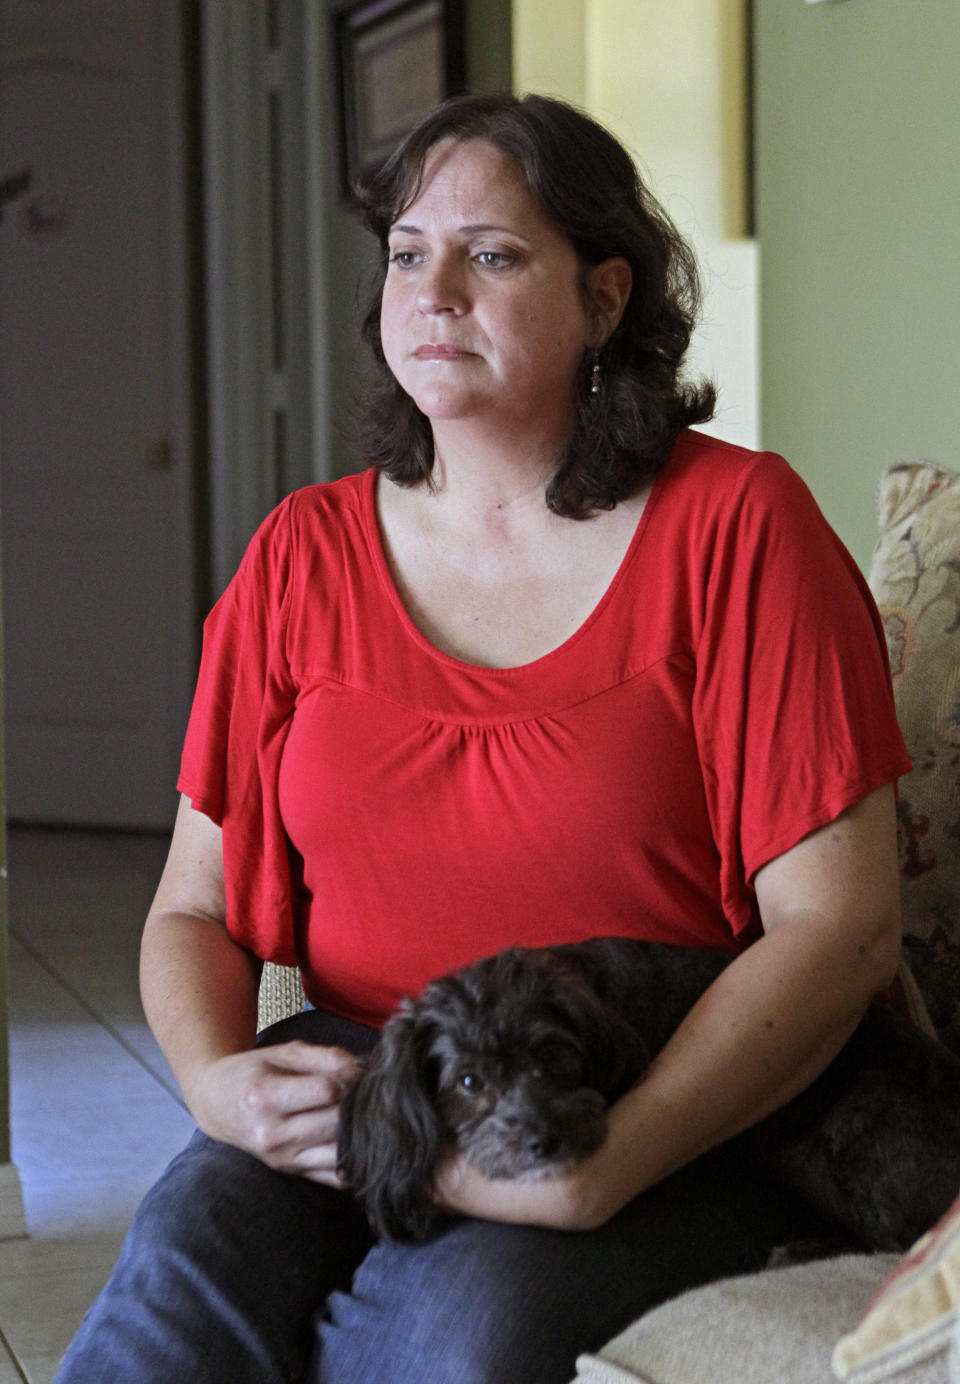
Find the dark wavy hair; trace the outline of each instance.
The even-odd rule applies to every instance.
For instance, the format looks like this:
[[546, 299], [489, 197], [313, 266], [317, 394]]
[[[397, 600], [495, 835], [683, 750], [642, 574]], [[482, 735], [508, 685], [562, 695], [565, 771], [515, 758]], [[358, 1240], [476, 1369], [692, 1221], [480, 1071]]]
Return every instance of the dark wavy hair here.
[[363, 397], [360, 426], [365, 457], [401, 486], [430, 480], [435, 455], [430, 422], [394, 378], [385, 361], [380, 334], [380, 310], [388, 260], [387, 245], [390, 228], [418, 194], [428, 153], [440, 140], [484, 140], [512, 159], [537, 203], [570, 240], [585, 268], [614, 256], [624, 256], [633, 271], [632, 291], [619, 325], [599, 352], [602, 386], [596, 395], [589, 390], [594, 353], [586, 354], [576, 382], [575, 421], [566, 449], [546, 490], [547, 506], [561, 516], [579, 518], [610, 508], [638, 490], [663, 466], [681, 428], [712, 418], [717, 395], [712, 383], [683, 380], [680, 371], [700, 307], [700, 282], [695, 256], [666, 213], [642, 182], [631, 157], [607, 130], [568, 103], [537, 95], [496, 94], [451, 98], [423, 117], [380, 168], [360, 182], [355, 190], [365, 224], [378, 238], [382, 253], [361, 332], [379, 366]]

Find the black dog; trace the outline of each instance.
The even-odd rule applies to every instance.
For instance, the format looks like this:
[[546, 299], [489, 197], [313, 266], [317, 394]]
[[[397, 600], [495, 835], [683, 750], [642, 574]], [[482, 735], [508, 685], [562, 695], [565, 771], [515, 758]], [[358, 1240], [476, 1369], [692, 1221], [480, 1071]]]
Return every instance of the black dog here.
[[[598, 1148], [606, 1135], [606, 1108], [635, 1083], [702, 993], [732, 959], [725, 954], [622, 939], [603, 939], [553, 948], [508, 950], [431, 984], [417, 1001], [406, 1001], [388, 1023], [363, 1073], [345, 1095], [341, 1111], [338, 1162], [378, 1234], [397, 1240], [423, 1238], [435, 1217], [431, 1193], [437, 1161], [457, 1149], [483, 1174], [501, 1178], [533, 1178], [559, 1171]], [[804, 1093], [725, 1146], [771, 1173], [866, 1248], [902, 1251], [937, 1221], [960, 1191], [960, 1059], [893, 1012], [874, 1004], [838, 1057]]]

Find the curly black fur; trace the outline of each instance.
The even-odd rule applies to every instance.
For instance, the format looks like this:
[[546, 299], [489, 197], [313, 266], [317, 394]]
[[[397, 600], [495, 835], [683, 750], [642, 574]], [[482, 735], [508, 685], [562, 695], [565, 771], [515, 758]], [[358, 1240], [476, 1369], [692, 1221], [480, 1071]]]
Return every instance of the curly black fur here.
[[[435, 1217], [431, 1188], [439, 1158], [455, 1149], [490, 1177], [531, 1178], [555, 1173], [598, 1148], [606, 1134], [606, 1108], [636, 1082], [692, 1006], [732, 958], [725, 954], [622, 939], [602, 939], [553, 948], [507, 950], [430, 984], [417, 1001], [404, 1001], [341, 1107], [339, 1163], [378, 1235], [399, 1240], [425, 1237]], [[873, 1005], [844, 1050], [821, 1077], [794, 1101], [726, 1145], [745, 1167], [766, 1169], [867, 1248], [903, 1251], [940, 1217], [960, 1190], [960, 1060], [895, 1013]]]

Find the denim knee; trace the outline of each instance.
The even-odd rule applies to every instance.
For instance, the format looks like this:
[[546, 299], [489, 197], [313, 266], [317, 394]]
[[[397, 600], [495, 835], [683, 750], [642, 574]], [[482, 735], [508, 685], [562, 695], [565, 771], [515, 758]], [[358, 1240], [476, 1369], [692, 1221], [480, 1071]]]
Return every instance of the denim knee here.
[[358, 1269], [351, 1293], [334, 1292], [318, 1325], [318, 1346], [309, 1380], [315, 1384], [461, 1384], [564, 1384], [574, 1377], [577, 1355], [600, 1347], [642, 1313], [682, 1291], [721, 1276], [761, 1267], [773, 1246], [808, 1234], [812, 1218], [805, 1208], [706, 1161], [685, 1170], [644, 1193], [597, 1231], [568, 1232], [467, 1220], [450, 1222], [423, 1245], [376, 1245]]
[[571, 1310], [571, 1296], [576, 1296], [575, 1243], [577, 1238], [556, 1232], [467, 1220], [452, 1226], [421, 1246], [376, 1245], [357, 1272], [351, 1294], [333, 1293], [323, 1320], [318, 1323], [319, 1348], [310, 1384], [423, 1384], [503, 1384], [507, 1380], [531, 1384], [564, 1384], [572, 1375], [575, 1356], [589, 1345], [602, 1343], [610, 1333], [607, 1319], [591, 1320], [593, 1313]]
[[56, 1384], [167, 1384], [172, 1379], [190, 1380], [194, 1384], [301, 1384], [312, 1352], [312, 1315], [334, 1286], [345, 1286], [371, 1243], [361, 1216], [351, 1198], [305, 1181], [277, 1174], [247, 1155], [198, 1134], [146, 1197], [135, 1218], [112, 1277], [93, 1306], [64, 1359]]

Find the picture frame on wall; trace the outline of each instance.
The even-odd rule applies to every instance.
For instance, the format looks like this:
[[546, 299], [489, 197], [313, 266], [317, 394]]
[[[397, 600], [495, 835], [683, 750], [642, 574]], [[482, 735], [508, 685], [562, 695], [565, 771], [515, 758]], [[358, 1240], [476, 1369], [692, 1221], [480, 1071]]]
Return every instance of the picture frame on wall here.
[[424, 113], [446, 97], [465, 90], [465, 61], [462, 0], [353, 0], [339, 5], [334, 14], [336, 55], [340, 106], [340, 173], [344, 195], [349, 197], [357, 176], [378, 166]]

